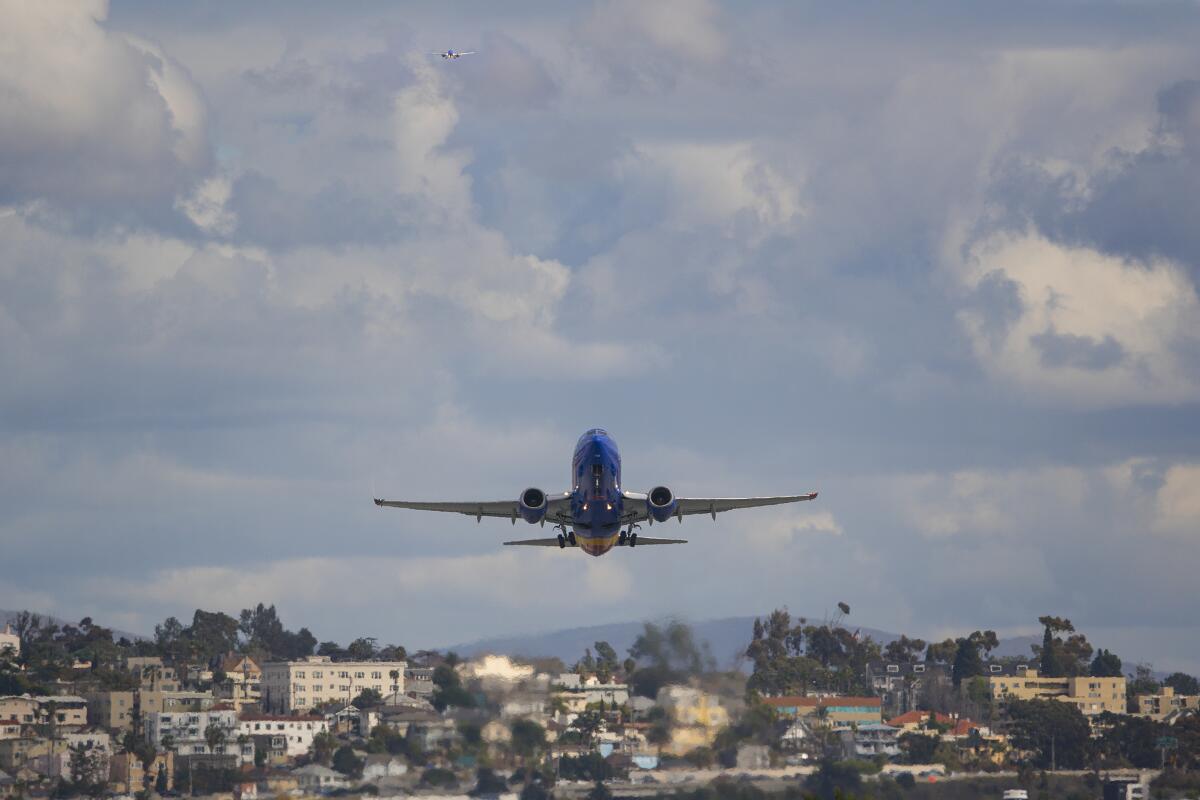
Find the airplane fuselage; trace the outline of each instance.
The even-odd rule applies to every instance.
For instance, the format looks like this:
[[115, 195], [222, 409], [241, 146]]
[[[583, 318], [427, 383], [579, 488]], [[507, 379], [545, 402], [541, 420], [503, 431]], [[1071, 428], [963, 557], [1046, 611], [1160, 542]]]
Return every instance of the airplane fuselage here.
[[594, 429], [588, 431], [578, 440], [572, 462], [572, 483], [571, 512], [575, 537], [579, 547], [590, 555], [599, 556], [609, 551], [617, 542], [620, 532], [624, 501], [621, 491], [621, 460], [616, 442], [604, 430]]

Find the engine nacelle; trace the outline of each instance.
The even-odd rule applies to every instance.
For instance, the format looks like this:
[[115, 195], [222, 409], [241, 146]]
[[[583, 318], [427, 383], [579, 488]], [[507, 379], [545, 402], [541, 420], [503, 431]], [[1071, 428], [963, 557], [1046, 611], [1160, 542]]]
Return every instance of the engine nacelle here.
[[675, 514], [677, 504], [675, 497], [670, 489], [664, 486], [659, 486], [652, 489], [647, 496], [647, 506], [649, 515], [657, 522], [664, 522]]
[[519, 512], [521, 517], [530, 524], [536, 524], [543, 520], [547, 511], [547, 497], [542, 490], [535, 488], [528, 488], [521, 494], [519, 502]]

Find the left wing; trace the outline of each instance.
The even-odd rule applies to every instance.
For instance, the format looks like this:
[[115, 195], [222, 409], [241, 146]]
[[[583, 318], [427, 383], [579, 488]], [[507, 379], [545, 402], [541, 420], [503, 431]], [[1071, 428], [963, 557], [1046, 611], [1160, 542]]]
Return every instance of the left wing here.
[[[814, 500], [817, 496], [817, 491], [801, 495], [752, 497], [738, 498], [689, 498], [677, 497], [675, 516], [682, 520], [682, 517], [699, 514], [709, 514], [715, 519], [717, 513], [744, 508], [752, 508]], [[646, 493], [622, 492], [625, 500], [625, 511], [622, 522], [640, 522], [649, 519], [646, 502]]]
[[[387, 500], [376, 498], [374, 501], [377, 506], [417, 510], [458, 513], [475, 517], [479, 522], [483, 517], [506, 518], [515, 522], [519, 515], [517, 500], [501, 501], [433, 502], [398, 500]], [[570, 493], [564, 492], [556, 495], [547, 494], [547, 507], [546, 520], [556, 524], [563, 518], [570, 519]]]

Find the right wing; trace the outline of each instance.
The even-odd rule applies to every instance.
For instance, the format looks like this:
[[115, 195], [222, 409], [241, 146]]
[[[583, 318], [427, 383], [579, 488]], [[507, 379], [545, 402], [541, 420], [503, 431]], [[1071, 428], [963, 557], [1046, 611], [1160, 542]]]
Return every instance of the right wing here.
[[[656, 538], [643, 536], [638, 534], [635, 547], [640, 547], [650, 545], [658, 545], [681, 544], [687, 543], [687, 540], [678, 539]], [[628, 540], [624, 543], [618, 542], [618, 546], [629, 546]]]
[[[738, 509], [759, 507], [814, 500], [817, 496], [816, 491], [801, 495], [747, 497], [739, 498], [676, 498], [676, 511], [674, 515], [682, 521], [683, 516], [709, 514], [715, 519], [717, 513]], [[622, 519], [623, 523], [647, 521], [649, 517], [647, 510], [645, 493], [624, 491], [625, 511]]]
[[[434, 502], [398, 500], [387, 500], [377, 498], [373, 500], [377, 506], [417, 510], [457, 513], [475, 517], [479, 522], [483, 517], [506, 518], [515, 522], [519, 516], [518, 500], [500, 501]], [[570, 493], [564, 492], [556, 495], [547, 494], [547, 507], [546, 520], [555, 523], [570, 520]]]
[[526, 546], [549, 547], [577, 547], [565, 539], [561, 544], [557, 538], [550, 538], [532, 539], [509, 541], [502, 543], [508, 546]]

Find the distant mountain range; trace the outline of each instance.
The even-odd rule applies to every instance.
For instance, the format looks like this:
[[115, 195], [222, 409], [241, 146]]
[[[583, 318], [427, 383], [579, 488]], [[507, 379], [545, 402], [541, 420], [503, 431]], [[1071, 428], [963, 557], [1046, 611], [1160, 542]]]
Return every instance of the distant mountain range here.
[[[444, 648], [468, 657], [485, 653], [529, 657], [558, 657], [569, 665], [581, 658], [586, 648], [593, 648], [596, 641], [607, 641], [622, 657], [643, 629], [644, 623], [632, 621], [566, 629], [543, 633], [490, 638]], [[718, 665], [725, 668], [742, 667], [745, 659], [742, 654], [751, 640], [755, 617], [744, 616], [689, 622], [698, 641], [707, 642]], [[1000, 657], [1032, 656], [1031, 645], [1040, 642], [1040, 637], [1022, 636], [1002, 639], [993, 654]], [[884, 645], [899, 638], [899, 634], [871, 628], [858, 628], [852, 624], [845, 626]], [[807, 617], [815, 621], [819, 617]]]

